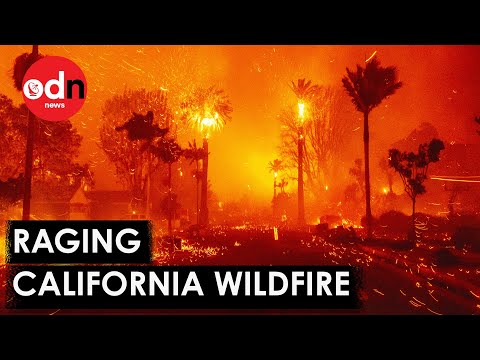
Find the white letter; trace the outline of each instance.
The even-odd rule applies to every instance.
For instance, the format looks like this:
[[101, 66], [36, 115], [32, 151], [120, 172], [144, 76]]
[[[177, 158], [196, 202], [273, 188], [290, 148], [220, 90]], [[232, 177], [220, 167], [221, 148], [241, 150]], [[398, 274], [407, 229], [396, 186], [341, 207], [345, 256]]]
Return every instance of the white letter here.
[[[336, 295], [339, 296], [347, 296], [349, 295], [349, 291], [347, 290], [341, 290], [341, 286], [344, 285], [349, 285], [349, 279], [348, 281], [349, 273], [347, 272], [336, 272]], [[342, 277], [347, 277], [347, 279], [342, 279]]]
[[[59, 71], [59, 79], [52, 79], [48, 81], [45, 85], [45, 90], [44, 90], [47, 97], [53, 100], [58, 99], [64, 99], [64, 71]], [[56, 84], [58, 87], [58, 92], [54, 95], [51, 91], [51, 87]]]
[[298, 279], [298, 277], [303, 277], [303, 272], [295, 271], [293, 272], [292, 273], [292, 296], [297, 296], [297, 287], [300, 285], [304, 285], [304, 280], [302, 279]]
[[31, 79], [27, 81], [26, 81], [23, 87], [23, 92], [26, 97], [32, 100], [35, 100], [41, 97], [43, 93], [43, 85], [39, 80], [35, 79]]
[[[102, 280], [102, 286], [105, 292], [106, 293], [111, 296], [118, 296], [122, 294], [125, 290], [127, 286], [127, 281], [124, 275], [121, 273], [117, 271], [111, 271], [106, 274]], [[116, 291], [111, 291], [108, 286], [108, 280], [114, 275], [118, 277], [121, 281], [121, 287]]]
[[70, 290], [69, 287], [69, 272], [65, 271], [64, 274], [64, 296], [75, 296], [75, 291]]
[[312, 296], [312, 273], [313, 272], [309, 271], [307, 273], [307, 296]]
[[18, 284], [21, 277], [26, 276], [31, 277], [29, 278], [33, 279], [37, 276], [35, 274], [29, 271], [22, 271], [18, 273], [17, 273], [14, 278], [13, 284], [15, 292], [21, 296], [30, 296], [32, 295], [36, 292], [33, 288], [27, 291], [24, 291], [20, 289], [19, 284]]
[[29, 249], [28, 248], [25, 244], [29, 237], [29, 234], [27, 230], [23, 229], [15, 229], [14, 232], [14, 252], [16, 253], [20, 253], [20, 247], [25, 253], [29, 253]]
[[[186, 283], [181, 294], [181, 296], [185, 296], [188, 291], [196, 291], [200, 296], [204, 295], [201, 287], [196, 274], [195, 272], [191, 271], [188, 276], [186, 282]], [[194, 283], [193, 285], [190, 283]]]
[[215, 276], [218, 290], [220, 296], [224, 296], [226, 292], [227, 287], [229, 287], [233, 296], [237, 296], [241, 282], [242, 273], [241, 271], [237, 272], [237, 274], [235, 282], [233, 282], [233, 278], [231, 272], [229, 271], [226, 272], [225, 277], [223, 281], [221, 280], [220, 273], [217, 271], [214, 272]]
[[55, 244], [58, 250], [59, 249], [62, 253], [66, 253], [69, 254], [74, 252], [78, 249], [79, 245], [79, 240], [67, 240], [67, 245], [71, 246], [70, 248], [66, 248], [62, 245], [60, 240], [63, 235], [67, 233], [75, 236], [79, 233], [73, 229], [67, 228], [61, 230], [56, 234], [55, 239]]
[[93, 279], [94, 275], [95, 277], [99, 277], [100, 273], [99, 271], [93, 271], [91, 272], [87, 272], [87, 296], [92, 296], [93, 285], [99, 285], [100, 283], [101, 282], [97, 279]]
[[[54, 253], [54, 250], [52, 246], [48, 237], [48, 235], [45, 229], [40, 229], [36, 241], [32, 250], [32, 253], [36, 253], [39, 248], [47, 248], [49, 253]], [[44, 238], [44, 242], [40, 241]]]
[[78, 273], [78, 290], [77, 295], [79, 296], [83, 296], [83, 273], [84, 272], [80, 271]]
[[156, 284], [157, 285], [164, 296], [168, 296], [169, 294], [169, 273], [165, 271], [164, 272], [164, 277], [163, 284], [157, 276], [155, 272], [151, 271], [150, 273], [149, 271], [149, 293], [150, 297], [155, 295], [155, 290], [154, 285]]
[[255, 296], [266, 296], [266, 291], [264, 290], [260, 290], [260, 272], [256, 271], [254, 274], [254, 292]]
[[145, 275], [141, 272], [133, 271], [131, 274], [131, 296], [135, 296], [136, 294], [136, 289], [142, 296], [146, 296], [146, 294], [143, 288], [142, 287], [145, 281]]
[[88, 253], [88, 242], [89, 244], [88, 237], [88, 229], [83, 229], [82, 234], [83, 232], [83, 238], [82, 236], [83, 242], [83, 253]]
[[61, 296], [61, 294], [59, 290], [52, 272], [47, 270], [46, 274], [39, 291], [38, 296], [43, 296], [43, 294], [47, 291], [52, 291], [54, 292], [56, 296]]
[[317, 295], [322, 295], [322, 289], [324, 290], [326, 295], [328, 296], [332, 296], [332, 294], [328, 286], [330, 283], [332, 279], [331, 274], [327, 272], [317, 272]]
[[178, 272], [174, 271], [176, 272], [173, 272], [173, 295], [176, 296], [178, 295]]
[[111, 229], [107, 229], [107, 238], [106, 242], [105, 240], [100, 233], [98, 229], [92, 229], [92, 252], [94, 253], [98, 253], [98, 242], [101, 242], [105, 251], [108, 253], [112, 253], [112, 231]]
[[128, 240], [127, 243], [132, 248], [125, 248], [121, 242], [122, 236], [125, 234], [131, 234], [137, 237], [138, 233], [139, 232], [135, 230], [130, 228], [127, 228], [122, 230], [117, 234], [116, 239], [116, 247], [124, 253], [129, 254], [136, 252], [140, 246], [140, 240]]
[[[270, 273], [269, 271], [269, 295], [272, 296], [276, 296], [283, 295], [286, 291], [288, 288], [288, 280], [286, 276], [283, 273], [275, 271], [271, 271]], [[275, 278], [276, 277], [280, 277], [283, 283], [282, 288], [279, 290], [275, 290], [274, 284]]]

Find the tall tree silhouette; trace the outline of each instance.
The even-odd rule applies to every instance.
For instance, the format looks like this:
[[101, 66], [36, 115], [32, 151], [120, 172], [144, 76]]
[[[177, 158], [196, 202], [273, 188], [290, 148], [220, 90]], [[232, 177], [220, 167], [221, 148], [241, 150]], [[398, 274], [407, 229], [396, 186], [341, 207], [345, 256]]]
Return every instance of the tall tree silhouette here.
[[[317, 91], [309, 103], [308, 114], [308, 120], [304, 124], [304, 147], [302, 168], [304, 176], [304, 189], [314, 195], [318, 201], [324, 197], [324, 188], [332, 178], [337, 176], [338, 166], [335, 166], [347, 140], [351, 128], [349, 118], [353, 111], [347, 104], [349, 98], [340, 85], [336, 87], [319, 86]], [[297, 179], [298, 171], [298, 143], [299, 139], [298, 132], [298, 111], [297, 106], [286, 106], [279, 115], [281, 126], [280, 134], [281, 138], [279, 149], [287, 173], [291, 179]]]
[[183, 154], [186, 159], [190, 159], [190, 165], [195, 161], [196, 168], [193, 174], [196, 180], [196, 210], [197, 224], [199, 224], [199, 216], [200, 212], [199, 203], [199, 187], [202, 176], [201, 172], [199, 169], [199, 163], [205, 156], [204, 149], [197, 147], [195, 138], [193, 141], [188, 143], [189, 147], [184, 150]]
[[224, 90], [213, 86], [206, 88], [196, 88], [190, 96], [181, 104], [182, 112], [182, 119], [189, 123], [191, 127], [198, 129], [203, 138], [203, 144], [204, 156], [202, 160], [202, 178], [200, 216], [200, 221], [201, 225], [205, 226], [209, 224], [208, 205], [208, 162], [209, 158], [208, 141], [211, 132], [219, 130], [230, 120], [233, 109], [229, 99]]
[[[474, 117], [476, 118], [474, 119], [476, 123], [480, 125], [480, 117], [476, 116], [478, 117]], [[480, 136], [480, 130], [477, 130], [477, 132]]]
[[372, 234], [372, 215], [370, 202], [371, 198], [370, 191], [369, 132], [369, 113], [376, 107], [386, 98], [396, 92], [403, 84], [397, 80], [397, 68], [392, 66], [386, 67], [382, 67], [376, 57], [369, 60], [364, 68], [358, 65], [356, 71], [352, 71], [346, 67], [347, 76], [343, 77], [342, 82], [356, 109], [364, 115], [364, 131], [363, 135], [364, 147], [365, 177], [365, 192], [366, 214], [367, 237], [371, 238]]
[[[116, 95], [106, 100], [102, 108], [102, 118], [99, 147], [104, 151], [107, 158], [115, 166], [116, 174], [132, 195], [132, 206], [135, 207], [141, 203], [145, 204], [146, 216], [150, 209], [150, 189], [151, 177], [163, 164], [162, 162], [151, 158], [151, 153], [147, 150], [151, 143], [165, 135], [173, 117], [165, 91], [159, 90], [148, 91], [144, 89], [132, 90], [126, 89], [123, 94]], [[152, 112], [153, 116], [148, 113]]]
[[[28, 127], [27, 144], [26, 149], [24, 194], [23, 205], [23, 211], [22, 220], [30, 220], [31, 187], [32, 179], [33, 155], [35, 125], [35, 116], [27, 109], [28, 123]], [[14, 62], [12, 74], [12, 78], [14, 83], [14, 87], [19, 91], [22, 91], [23, 79], [25, 74], [32, 64], [39, 60], [43, 56], [39, 54], [38, 45], [32, 45], [32, 53], [24, 53], [17, 57]]]
[[[168, 164], [168, 183], [167, 202], [168, 224], [168, 232], [170, 237], [172, 234], [172, 221], [174, 210], [173, 203], [175, 200], [172, 191], [172, 172], [171, 168], [173, 163], [177, 162], [180, 158], [183, 152], [180, 146], [174, 139], [169, 139], [163, 138], [150, 146], [149, 151], [151, 151], [153, 156], [160, 159], [165, 163]], [[172, 251], [174, 246], [173, 239], [171, 239], [172, 243]]]
[[402, 152], [394, 148], [389, 150], [389, 165], [398, 172], [403, 182], [405, 191], [412, 201], [412, 212], [411, 235], [410, 240], [414, 240], [415, 230], [415, 212], [416, 196], [426, 193], [426, 189], [423, 184], [427, 177], [428, 164], [440, 161], [440, 151], [445, 149], [444, 143], [438, 139], [433, 139], [428, 143], [421, 144], [418, 149], [418, 153], [408, 152]]
[[305, 79], [298, 79], [296, 84], [293, 80], [290, 86], [297, 98], [298, 106], [298, 179], [298, 194], [297, 192], [298, 200], [298, 224], [301, 225], [305, 224], [304, 190], [303, 174], [305, 142], [304, 132], [305, 110], [305, 103], [312, 99], [318, 91], [318, 85], [312, 85], [311, 80], [307, 81]]

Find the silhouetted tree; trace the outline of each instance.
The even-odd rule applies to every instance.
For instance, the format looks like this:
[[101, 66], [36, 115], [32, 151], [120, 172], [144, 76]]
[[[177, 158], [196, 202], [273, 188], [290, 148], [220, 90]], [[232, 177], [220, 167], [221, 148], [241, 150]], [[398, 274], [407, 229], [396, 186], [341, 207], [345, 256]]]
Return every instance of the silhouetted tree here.
[[202, 176], [201, 170], [199, 168], [199, 162], [205, 157], [205, 153], [203, 148], [198, 148], [196, 144], [195, 138], [193, 141], [188, 143], [189, 147], [184, 150], [183, 154], [186, 159], [191, 159], [190, 164], [195, 163], [196, 168], [193, 173], [193, 176], [196, 180], [196, 204], [197, 224], [199, 224], [199, 215], [200, 211], [199, 202], [199, 186]]
[[305, 142], [304, 130], [305, 110], [306, 102], [310, 102], [315, 96], [318, 90], [318, 85], [312, 85], [310, 80], [306, 82], [305, 79], [298, 79], [296, 84], [292, 81], [291, 88], [297, 98], [298, 107], [297, 124], [297, 134], [298, 162], [297, 174], [298, 190], [297, 194], [298, 198], [298, 224], [301, 225], [305, 224], [304, 188], [304, 182], [303, 178], [304, 170], [303, 168], [304, 164]]
[[342, 81], [345, 88], [357, 110], [363, 114], [364, 118], [364, 132], [363, 136], [364, 146], [365, 176], [366, 225], [367, 227], [367, 236], [371, 238], [372, 232], [371, 226], [372, 224], [372, 215], [370, 202], [371, 198], [370, 192], [369, 145], [369, 115], [371, 111], [381, 103], [384, 99], [393, 94], [402, 86], [402, 83], [397, 81], [397, 70], [394, 66], [386, 67], [381, 67], [379, 61], [374, 57], [369, 60], [364, 68], [358, 65], [356, 71], [352, 71], [347, 67], [347, 76], [343, 77]]
[[[139, 202], [148, 202], [148, 185], [150, 176], [162, 166], [162, 162], [157, 159], [150, 160], [150, 152], [146, 150], [154, 139], [153, 135], [148, 130], [158, 131], [162, 129], [168, 128], [173, 118], [173, 114], [168, 105], [166, 93], [160, 90], [149, 91], [142, 90], [125, 90], [123, 94], [114, 96], [106, 101], [102, 110], [102, 121], [100, 129], [100, 139], [99, 146], [105, 153], [107, 159], [115, 165], [116, 173], [119, 179], [132, 194], [132, 202], [134, 207]], [[154, 115], [150, 127], [148, 116], [141, 115], [150, 112]], [[145, 121], [145, 125], [136, 127], [134, 123], [141, 124]], [[121, 131], [125, 129], [134, 131]], [[145, 135], [143, 129], [148, 131]]]
[[16, 188], [24, 195], [25, 150], [28, 134], [30, 130], [35, 139], [32, 155], [32, 198], [45, 201], [68, 201], [81, 184], [84, 178], [89, 185], [93, 185], [92, 175], [87, 164], [81, 164], [76, 161], [79, 155], [82, 138], [69, 120], [54, 122], [37, 119], [32, 132], [29, 128], [26, 105], [14, 106], [11, 100], [5, 96], [0, 94], [0, 155], [0, 181], [9, 181], [11, 185], [15, 178], [23, 177]]
[[20, 173], [24, 173], [25, 163], [25, 151], [27, 124], [27, 120], [26, 109], [21, 109], [13, 104], [13, 100], [0, 93], [0, 180], [6, 180], [10, 178], [17, 178]]
[[[144, 115], [133, 112], [133, 116], [124, 124], [115, 128], [116, 131], [120, 131], [127, 130], [128, 138], [130, 141], [139, 140], [144, 140], [150, 142], [157, 137], [161, 137], [165, 136], [168, 132], [170, 128], [160, 128], [158, 124], [153, 124], [154, 115], [152, 111], [148, 111], [146, 115]], [[166, 106], [166, 96], [164, 96], [165, 102]]]
[[168, 165], [168, 192], [167, 194], [168, 198], [167, 205], [168, 213], [168, 232], [171, 237], [172, 233], [172, 220], [174, 213], [175, 208], [173, 205], [175, 200], [176, 204], [176, 194], [174, 199], [174, 196], [172, 192], [172, 173], [171, 168], [173, 163], [177, 162], [180, 158], [183, 152], [180, 146], [174, 139], [169, 139], [163, 138], [151, 145], [149, 149], [154, 157], [159, 159]]
[[[303, 125], [304, 142], [303, 171], [306, 177], [305, 184], [306, 190], [311, 192], [319, 200], [323, 194], [322, 190], [328, 184], [327, 180], [334, 177], [333, 170], [339, 168], [334, 166], [343, 150], [347, 136], [349, 124], [348, 118], [344, 113], [347, 96], [338, 88], [318, 86], [315, 95], [308, 103], [308, 120]], [[281, 124], [281, 144], [279, 148], [281, 156], [284, 160], [284, 165], [293, 180], [298, 178], [298, 134], [299, 128], [297, 107], [286, 107], [279, 116]]]
[[[35, 116], [26, 108], [28, 128], [27, 141], [26, 141], [24, 177], [25, 177], [24, 186], [23, 212], [22, 217], [23, 220], [30, 220], [31, 189], [32, 179], [33, 157], [34, 138], [35, 126]], [[23, 79], [28, 69], [37, 61], [43, 57], [38, 50], [38, 45], [32, 45], [32, 53], [23, 53], [16, 58], [12, 69], [12, 77], [15, 89], [22, 92]]]
[[285, 193], [285, 188], [288, 184], [288, 182], [284, 179], [283, 178], [277, 186], [280, 188], [280, 193]]
[[414, 239], [415, 231], [415, 212], [416, 196], [426, 193], [426, 189], [423, 184], [427, 177], [428, 164], [440, 161], [440, 151], [445, 149], [444, 143], [438, 139], [433, 139], [428, 143], [421, 144], [418, 149], [418, 153], [408, 152], [402, 152], [397, 149], [389, 149], [389, 164], [400, 176], [404, 185], [405, 191], [412, 201], [412, 227], [409, 236], [410, 241]]
[[[480, 117], [476, 116], [478, 117], [474, 117], [476, 118], [474, 119], [476, 123], [480, 125]], [[480, 136], [480, 130], [477, 130], [477, 132]]]
[[208, 146], [208, 139], [211, 132], [221, 129], [230, 120], [233, 109], [229, 99], [223, 89], [219, 89], [214, 86], [206, 88], [196, 88], [193, 92], [181, 105], [182, 110], [181, 115], [182, 119], [188, 123], [192, 127], [198, 129], [203, 138], [203, 144], [204, 156], [202, 160], [202, 183], [201, 192], [200, 221], [201, 225], [208, 226], [208, 157], [209, 153]]

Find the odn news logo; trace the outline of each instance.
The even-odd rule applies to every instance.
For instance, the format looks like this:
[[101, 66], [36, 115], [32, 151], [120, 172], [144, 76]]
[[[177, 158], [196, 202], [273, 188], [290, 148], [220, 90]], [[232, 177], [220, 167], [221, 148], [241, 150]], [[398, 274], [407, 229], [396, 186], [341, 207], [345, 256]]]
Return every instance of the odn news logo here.
[[46, 56], [33, 64], [27, 71], [23, 80], [23, 95], [26, 105], [30, 110], [34, 114], [41, 119], [51, 121], [62, 121], [68, 119], [79, 111], [83, 105], [85, 101], [87, 90], [87, 84], [85, 76], [80, 67], [70, 60], [66, 58], [57, 56]]

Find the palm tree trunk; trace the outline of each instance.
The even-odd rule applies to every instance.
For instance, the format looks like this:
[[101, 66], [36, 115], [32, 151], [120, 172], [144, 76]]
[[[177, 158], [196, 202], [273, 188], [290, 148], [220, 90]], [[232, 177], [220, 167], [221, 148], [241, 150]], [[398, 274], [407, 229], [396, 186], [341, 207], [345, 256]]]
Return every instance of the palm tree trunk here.
[[199, 204], [199, 180], [200, 182], [198, 175], [199, 177], [199, 172], [198, 159], [196, 162], [196, 216], [197, 220], [196, 222], [198, 226], [199, 224], [199, 209], [200, 211]]
[[146, 200], [146, 208], [145, 213], [147, 221], [148, 220], [150, 220], [150, 212], [151, 192], [151, 166], [152, 156], [150, 151], [149, 150], [147, 157], [148, 157], [147, 172], [147, 179]]
[[[33, 157], [34, 134], [35, 132], [35, 115], [28, 110], [27, 115], [28, 122], [27, 139], [26, 150], [25, 173], [25, 177], [24, 194], [22, 216], [22, 220], [30, 220], [31, 202], [31, 187], [32, 179]], [[35, 59], [38, 54], [38, 45], [32, 45], [32, 53]]]
[[[167, 204], [168, 220], [168, 233], [171, 238], [172, 234], [172, 213], [171, 198], [172, 194], [171, 189], [171, 180], [172, 176], [171, 171], [171, 165], [172, 165], [169, 161], [168, 166], [168, 200]], [[173, 245], [173, 240], [172, 243]]]
[[207, 201], [208, 191], [208, 139], [204, 137], [203, 142], [204, 156], [202, 162], [202, 177], [201, 198], [200, 221], [201, 225], [206, 226], [208, 225], [208, 205]]
[[274, 183], [273, 188], [274, 186], [273, 204], [273, 213], [275, 219], [276, 216], [276, 190], [277, 186], [276, 181], [276, 177], [274, 177]]
[[304, 193], [303, 170], [303, 160], [304, 140], [302, 132], [300, 132], [298, 142], [298, 225], [303, 226], [305, 223], [304, 200]]
[[[416, 199], [417, 198], [413, 197], [412, 202], [412, 219], [411, 228], [412, 238], [411, 240], [415, 239], [416, 235], [415, 230], [415, 211]], [[414, 236], [415, 234], [415, 238]]]
[[365, 169], [365, 190], [366, 212], [366, 220], [367, 234], [367, 238], [372, 238], [372, 217], [370, 201], [371, 193], [370, 189], [369, 160], [369, 138], [368, 115], [368, 110], [364, 114], [364, 147]]

